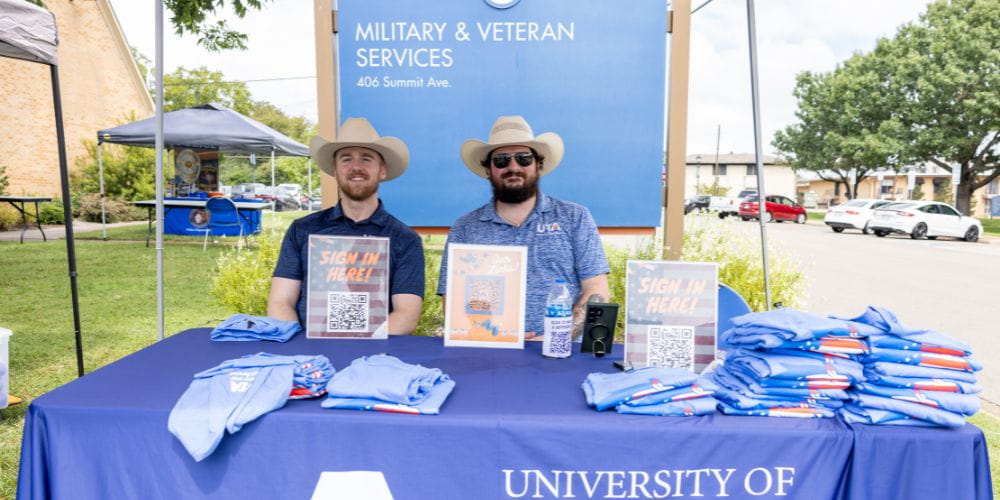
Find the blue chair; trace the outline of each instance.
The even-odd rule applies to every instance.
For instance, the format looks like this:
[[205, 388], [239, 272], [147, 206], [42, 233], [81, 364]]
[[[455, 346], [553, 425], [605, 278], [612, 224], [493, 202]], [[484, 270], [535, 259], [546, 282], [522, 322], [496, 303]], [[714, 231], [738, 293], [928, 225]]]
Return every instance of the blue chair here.
[[209, 220], [205, 230], [205, 240], [203, 246], [203, 251], [207, 250], [207, 240], [213, 229], [218, 228], [231, 228], [235, 227], [239, 229], [240, 242], [242, 243], [243, 233], [243, 226], [240, 220], [240, 215], [234, 202], [228, 198], [218, 197], [208, 198], [206, 205], [206, 210], [209, 216]]
[[[718, 291], [718, 310], [717, 329], [718, 335], [734, 326], [731, 319], [738, 316], [752, 312], [747, 302], [736, 291], [724, 284], [720, 283]], [[719, 349], [728, 349], [733, 346], [725, 345], [721, 344], [717, 345]]]

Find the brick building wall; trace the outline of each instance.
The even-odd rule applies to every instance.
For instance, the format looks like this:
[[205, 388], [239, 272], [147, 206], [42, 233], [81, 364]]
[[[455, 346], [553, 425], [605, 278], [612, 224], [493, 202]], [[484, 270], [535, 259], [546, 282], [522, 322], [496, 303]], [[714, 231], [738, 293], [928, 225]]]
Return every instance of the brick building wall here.
[[[140, 120], [154, 113], [152, 102], [130, 53], [108, 0], [46, 0], [44, 5], [55, 15], [59, 38], [58, 61], [67, 153], [70, 170], [76, 168], [76, 158], [87, 155], [82, 140], [96, 141], [96, 130], [124, 123], [131, 112]], [[0, 166], [6, 166], [10, 184], [8, 192], [12, 194], [58, 195], [60, 191], [58, 155], [55, 132], [50, 68], [45, 65], [0, 57]]]

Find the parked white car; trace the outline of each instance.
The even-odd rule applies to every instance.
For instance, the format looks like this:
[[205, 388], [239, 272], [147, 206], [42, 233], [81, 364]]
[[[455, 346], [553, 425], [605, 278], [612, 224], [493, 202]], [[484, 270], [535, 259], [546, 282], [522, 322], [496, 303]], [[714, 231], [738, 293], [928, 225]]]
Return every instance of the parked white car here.
[[279, 184], [277, 187], [282, 189], [289, 195], [297, 198], [301, 195], [303, 190], [301, 185], [296, 183], [287, 183], [283, 184]]
[[736, 197], [711, 196], [708, 208], [709, 211], [716, 212], [720, 218], [724, 218], [728, 216], [734, 216], [738, 215], [740, 205], [747, 197], [756, 196], [757, 192], [755, 188], [742, 190]]
[[840, 233], [847, 229], [859, 229], [865, 234], [870, 234], [869, 223], [873, 215], [874, 210], [894, 202], [889, 200], [854, 199], [843, 204], [829, 208], [824, 217], [824, 223], [828, 226], [835, 232]]
[[876, 209], [873, 217], [869, 223], [869, 229], [881, 238], [891, 233], [907, 234], [914, 239], [935, 239], [940, 236], [954, 237], [971, 242], [977, 241], [982, 233], [982, 223], [977, 219], [962, 215], [951, 206], [943, 203], [922, 201], [923, 202], [912, 202], [892, 203]]

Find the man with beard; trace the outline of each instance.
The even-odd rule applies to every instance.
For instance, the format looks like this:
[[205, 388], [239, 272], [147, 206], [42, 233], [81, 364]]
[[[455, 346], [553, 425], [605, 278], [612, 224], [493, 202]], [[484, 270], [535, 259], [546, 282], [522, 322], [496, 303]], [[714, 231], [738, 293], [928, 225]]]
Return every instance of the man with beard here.
[[[607, 275], [609, 270], [595, 222], [587, 209], [580, 205], [550, 197], [538, 190], [539, 179], [555, 170], [562, 160], [564, 149], [562, 140], [557, 134], [549, 132], [535, 136], [529, 124], [520, 116], [504, 116], [497, 119], [492, 128], [487, 142], [470, 139], [461, 146], [461, 158], [471, 172], [490, 181], [494, 197], [485, 205], [459, 218], [452, 226], [446, 243], [460, 243], [527, 246], [528, 252], [526, 311], [525, 322], [526, 337], [540, 339], [543, 334], [544, 308], [548, 292], [556, 279], [563, 279], [576, 299], [574, 309], [574, 334], [579, 336], [585, 304], [593, 295], [602, 303], [610, 296]], [[447, 245], [442, 260], [437, 293], [444, 296], [447, 282]]]
[[310, 234], [349, 236], [376, 236], [390, 238], [389, 303], [388, 328], [390, 334], [408, 334], [413, 332], [419, 320], [424, 290], [424, 255], [420, 238], [414, 231], [386, 211], [377, 195], [379, 182], [395, 179], [405, 171], [410, 156], [406, 145], [396, 137], [380, 137], [365, 118], [349, 118], [340, 128], [337, 140], [330, 141], [320, 136], [314, 137], [311, 143], [312, 158], [322, 170], [336, 179], [340, 198], [338, 205], [295, 220], [286, 232], [273, 275], [267, 310], [267, 316], [306, 324], [306, 290], [308, 267], [308, 242]]

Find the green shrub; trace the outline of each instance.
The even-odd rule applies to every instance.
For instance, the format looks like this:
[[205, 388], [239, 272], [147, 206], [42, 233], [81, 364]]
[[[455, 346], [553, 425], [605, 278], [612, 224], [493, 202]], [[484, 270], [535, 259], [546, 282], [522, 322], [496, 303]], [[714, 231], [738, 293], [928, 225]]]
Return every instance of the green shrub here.
[[[748, 303], [754, 311], [766, 310], [766, 305], [760, 243], [753, 233], [748, 233], [734, 226], [740, 223], [734, 218], [720, 220], [709, 215], [689, 216], [685, 217], [684, 247], [681, 260], [688, 261], [717, 262], [719, 266], [719, 281], [737, 291]], [[781, 302], [784, 307], [798, 307], [803, 304], [806, 284], [805, 276], [794, 259], [771, 240], [768, 245], [771, 298], [773, 303]]]
[[[147, 213], [145, 209], [139, 208], [122, 201], [111, 198], [105, 198], [104, 205], [105, 221], [109, 223], [139, 220], [143, 220], [147, 218]], [[92, 193], [79, 197], [79, 207], [76, 213], [77, 217], [85, 221], [92, 222], [101, 222], [101, 209], [100, 194]]]
[[6, 202], [0, 202], [0, 231], [12, 230], [20, 225], [22, 221], [20, 213]]
[[[685, 246], [681, 260], [719, 263], [719, 281], [731, 287], [747, 300], [753, 310], [758, 311], [765, 309], [765, 298], [760, 246], [756, 238], [736, 226], [736, 218], [721, 220], [711, 214], [685, 216]], [[219, 272], [213, 283], [212, 294], [230, 311], [265, 316], [271, 276], [277, 260], [283, 233], [274, 232], [255, 237], [256, 248], [230, 250], [220, 256], [218, 262]], [[771, 299], [788, 307], [797, 307], [802, 304], [806, 278], [795, 261], [773, 243], [769, 246]], [[441, 299], [436, 294], [442, 249], [426, 240], [425, 245], [425, 291], [424, 304], [416, 331], [416, 335], [439, 336], [443, 333], [444, 314]], [[659, 237], [654, 242], [636, 249], [622, 249], [606, 245], [605, 250], [611, 270], [609, 285], [612, 302], [625, 306], [625, 265], [627, 260], [660, 260]], [[617, 332], [622, 333], [625, 314], [620, 314]]]
[[266, 315], [266, 309], [271, 280], [280, 249], [283, 232], [265, 231], [259, 235], [250, 237], [251, 245], [247, 247], [237, 247], [222, 253], [217, 262], [218, 272], [212, 283], [212, 295], [231, 312], [262, 316]]
[[[109, 197], [117, 199], [134, 200], [150, 199], [155, 196], [155, 150], [151, 148], [134, 147], [102, 144], [103, 164], [104, 192]], [[86, 139], [83, 144], [87, 152], [76, 159], [76, 168], [72, 170], [70, 178], [71, 188], [74, 193], [100, 193], [100, 169], [97, 159], [97, 143]], [[169, 157], [165, 156], [164, 162], [165, 168], [169, 168]], [[134, 121], [129, 120], [122, 123]]]
[[436, 294], [439, 275], [441, 258], [443, 249], [437, 248], [428, 250], [425, 238], [425, 290], [423, 306], [415, 334], [426, 336], [442, 336], [444, 327], [444, 311], [441, 298]]
[[52, 224], [61, 225], [65, 223], [64, 210], [63, 211], [62, 201], [58, 198], [54, 198], [53, 201], [44, 203], [39, 205], [39, 222], [42, 224]]
[[[692, 214], [685, 217], [684, 246], [681, 261], [714, 262], [719, 265], [718, 282], [728, 285], [743, 297], [754, 311], [764, 310], [766, 303], [759, 239], [735, 226], [737, 221], [734, 217], [723, 220], [708, 214], [698, 215]], [[772, 242], [769, 246], [769, 271], [772, 302], [780, 302], [787, 307], [802, 306], [806, 282], [804, 273], [798, 268], [798, 263]], [[626, 250], [613, 247], [605, 248], [611, 270], [609, 281], [612, 302], [625, 306], [625, 261], [630, 260], [661, 260], [661, 253], [658, 247], [663, 238], [657, 237], [652, 243], [638, 249]], [[618, 333], [623, 331], [624, 314], [619, 314]]]

